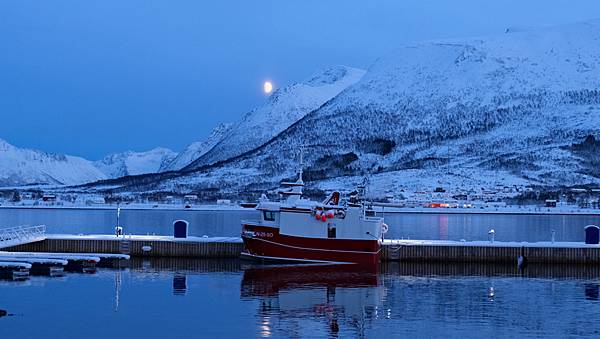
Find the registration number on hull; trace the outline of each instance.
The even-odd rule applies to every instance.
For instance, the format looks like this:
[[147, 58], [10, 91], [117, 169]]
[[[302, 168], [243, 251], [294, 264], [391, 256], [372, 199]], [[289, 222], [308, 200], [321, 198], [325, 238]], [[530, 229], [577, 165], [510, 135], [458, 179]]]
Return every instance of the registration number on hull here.
[[275, 235], [271, 232], [257, 231], [245, 231], [241, 234], [243, 235], [250, 238], [255, 238], [253, 237], [262, 238], [273, 238], [274, 236]]
[[254, 234], [256, 237], [267, 238], [272, 238], [274, 236], [273, 233], [270, 232], [256, 231], [255, 230]]

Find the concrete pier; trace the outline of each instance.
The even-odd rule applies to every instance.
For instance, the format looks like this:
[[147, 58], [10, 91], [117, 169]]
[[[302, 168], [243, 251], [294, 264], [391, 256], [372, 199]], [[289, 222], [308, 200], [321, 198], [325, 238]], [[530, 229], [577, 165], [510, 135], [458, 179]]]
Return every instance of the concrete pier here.
[[[593, 245], [571, 242], [541, 242], [533, 243], [477, 241], [473, 242], [402, 240], [385, 240], [382, 247], [381, 261], [397, 262], [434, 263], [438, 262], [471, 263], [502, 263], [515, 264], [519, 256], [523, 255], [529, 263], [560, 264], [600, 264], [600, 245]], [[137, 257], [237, 258], [243, 250], [243, 244], [240, 238], [232, 237], [217, 237], [213, 238], [193, 237], [178, 239], [167, 236], [133, 236], [117, 237], [113, 235], [47, 235], [46, 239], [4, 249], [8, 251], [82, 253], [122, 253]]]
[[570, 242], [537, 242], [533, 243], [523, 242], [494, 242], [484, 241], [462, 242], [457, 241], [385, 240], [382, 249], [382, 261], [421, 262], [490, 263], [516, 263], [518, 257], [522, 255], [530, 263], [559, 264], [600, 264], [600, 245], [589, 245], [584, 243]]
[[207, 258], [237, 258], [244, 248], [241, 238], [229, 237], [217, 237], [213, 238], [191, 237], [183, 239], [177, 239], [167, 236], [143, 236], [137, 235], [117, 237], [113, 235], [91, 235], [87, 236], [59, 235], [47, 235], [46, 239], [4, 249], [9, 251], [24, 252], [53, 252], [76, 253], [119, 253], [128, 254], [135, 257], [184, 257]]

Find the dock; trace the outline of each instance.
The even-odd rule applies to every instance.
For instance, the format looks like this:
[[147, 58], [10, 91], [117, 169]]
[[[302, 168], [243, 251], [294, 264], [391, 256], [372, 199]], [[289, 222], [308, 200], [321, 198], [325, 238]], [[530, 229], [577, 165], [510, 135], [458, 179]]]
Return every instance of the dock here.
[[83, 253], [94, 253], [125, 254], [140, 257], [186, 257], [209, 258], [237, 258], [244, 248], [240, 237], [198, 237], [176, 238], [170, 236], [136, 235], [117, 236], [113, 235], [49, 235], [43, 240], [11, 247], [6, 250], [14, 252], [59, 252], [68, 253], [72, 252]]
[[43, 224], [38, 226], [20, 226], [0, 229], [0, 278], [13, 279], [13, 280], [26, 279], [30, 274], [61, 275], [64, 271], [87, 272], [94, 272], [98, 266], [118, 267], [121, 261], [129, 260], [130, 256], [126, 254], [98, 253], [91, 253], [88, 249], [82, 253], [75, 253], [71, 251], [64, 253], [60, 251], [41, 251], [9, 250], [18, 247], [36, 246], [47, 239], [46, 228]]
[[[381, 252], [381, 261], [388, 262], [443, 263], [443, 262], [489, 264], [516, 263], [518, 257], [522, 255], [530, 263], [553, 264], [600, 264], [600, 245], [588, 244], [581, 242], [526, 242], [415, 240], [384, 240]], [[238, 258], [244, 247], [240, 237], [198, 237], [176, 238], [169, 236], [137, 235], [116, 236], [112, 235], [55, 235], [49, 234], [42, 240], [10, 247], [3, 250], [13, 252], [45, 252], [45, 256], [53, 252], [66, 257], [71, 253], [88, 253], [98, 256], [104, 256], [104, 260], [120, 260], [115, 255], [129, 255], [133, 257], [200, 258]]]
[[516, 263], [518, 257], [523, 256], [529, 263], [552, 264], [600, 264], [600, 244], [586, 244], [582, 242], [525, 242], [457, 241], [433, 240], [384, 240], [382, 250], [382, 260], [387, 261], [418, 262], [434, 263], [438, 262], [463, 263], [478, 263], [482, 264], [491, 263]]

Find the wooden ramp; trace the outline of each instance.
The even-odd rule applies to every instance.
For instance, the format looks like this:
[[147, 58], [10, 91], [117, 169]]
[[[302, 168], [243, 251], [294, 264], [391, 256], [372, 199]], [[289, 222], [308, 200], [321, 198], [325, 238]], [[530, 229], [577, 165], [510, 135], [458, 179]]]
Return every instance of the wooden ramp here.
[[15, 246], [41, 241], [47, 239], [45, 234], [46, 230], [46, 225], [39, 225], [37, 226], [21, 226], [5, 228], [0, 228], [0, 249]]

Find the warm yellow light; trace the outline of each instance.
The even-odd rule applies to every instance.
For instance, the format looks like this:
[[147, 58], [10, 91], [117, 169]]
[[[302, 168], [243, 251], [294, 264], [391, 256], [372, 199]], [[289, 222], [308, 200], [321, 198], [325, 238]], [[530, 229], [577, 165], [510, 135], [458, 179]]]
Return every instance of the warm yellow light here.
[[267, 94], [271, 93], [273, 89], [273, 84], [269, 81], [265, 81], [263, 87], [264, 92]]

